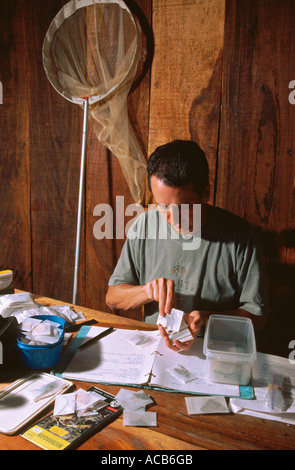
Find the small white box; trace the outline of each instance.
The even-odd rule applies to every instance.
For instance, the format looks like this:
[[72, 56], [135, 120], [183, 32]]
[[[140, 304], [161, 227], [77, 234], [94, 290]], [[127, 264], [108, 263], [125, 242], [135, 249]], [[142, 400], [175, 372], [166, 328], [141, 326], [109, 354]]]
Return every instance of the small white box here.
[[203, 351], [206, 357], [207, 367], [207, 377], [209, 381], [229, 384], [242, 385], [247, 385], [251, 378], [252, 369], [253, 363], [256, 358], [256, 345], [254, 331], [252, 321], [248, 318], [218, 314], [210, 316], [206, 326], [204, 341]]

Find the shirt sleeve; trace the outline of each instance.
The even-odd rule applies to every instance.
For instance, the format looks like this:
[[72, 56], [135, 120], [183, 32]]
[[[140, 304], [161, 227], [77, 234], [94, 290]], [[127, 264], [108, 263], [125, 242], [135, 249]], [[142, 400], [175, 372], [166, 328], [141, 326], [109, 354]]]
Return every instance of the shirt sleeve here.
[[136, 265], [130, 240], [127, 238], [125, 242], [120, 256], [114, 271], [112, 275], [109, 280], [109, 286], [115, 286], [124, 283], [132, 285], [139, 285], [139, 280], [136, 271]]
[[261, 246], [253, 229], [243, 249], [240, 248], [238, 254], [237, 279], [239, 299], [238, 298], [239, 307], [242, 308], [255, 315], [265, 315], [269, 313], [269, 306], [266, 285], [266, 279]]

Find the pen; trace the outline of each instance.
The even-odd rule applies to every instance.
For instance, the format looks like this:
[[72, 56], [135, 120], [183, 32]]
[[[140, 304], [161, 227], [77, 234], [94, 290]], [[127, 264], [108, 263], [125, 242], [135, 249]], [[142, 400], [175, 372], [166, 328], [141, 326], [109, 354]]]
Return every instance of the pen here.
[[111, 327], [107, 329], [94, 337], [85, 342], [80, 345], [78, 349], [81, 349], [88, 345], [93, 343], [98, 340], [101, 339], [111, 333], [114, 329], [115, 328]]
[[94, 319], [93, 319], [91, 320], [90, 320], [82, 322], [75, 324], [69, 323], [71, 322], [66, 322], [65, 331], [68, 332], [75, 332], [79, 330], [82, 326], [87, 325], [91, 325], [96, 323], [98, 322]]

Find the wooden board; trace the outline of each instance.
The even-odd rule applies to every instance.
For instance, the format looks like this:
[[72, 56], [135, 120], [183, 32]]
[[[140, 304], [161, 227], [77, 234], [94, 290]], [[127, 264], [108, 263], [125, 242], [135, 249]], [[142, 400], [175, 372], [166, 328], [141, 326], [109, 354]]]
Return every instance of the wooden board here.
[[155, 40], [155, 53], [152, 70], [151, 81], [149, 135], [149, 154], [159, 145], [175, 139], [192, 139], [198, 142], [205, 152], [210, 165], [211, 203], [214, 199], [214, 190], [220, 107], [221, 83], [224, 19], [225, 2], [218, 0], [199, 0], [179, 2], [171, 1], [153, 0], [153, 28]]

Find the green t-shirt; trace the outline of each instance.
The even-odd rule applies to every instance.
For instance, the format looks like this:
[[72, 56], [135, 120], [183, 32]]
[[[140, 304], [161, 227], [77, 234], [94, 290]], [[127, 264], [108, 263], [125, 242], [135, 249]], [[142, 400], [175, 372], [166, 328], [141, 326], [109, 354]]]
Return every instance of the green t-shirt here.
[[[239, 308], [243, 308], [253, 314], [260, 315], [267, 313], [267, 300], [263, 267], [260, 250], [257, 243], [254, 229], [244, 220], [220, 208], [208, 206], [208, 221], [201, 231], [201, 236], [182, 237], [167, 223], [157, 209], [145, 212], [138, 217], [129, 231], [117, 265], [108, 284], [112, 286], [124, 283], [135, 285], [143, 285], [154, 279], [162, 277], [173, 280], [175, 284], [175, 292], [177, 303], [176, 308], [188, 313], [194, 310], [217, 311], [224, 311]], [[152, 302], [145, 305], [145, 321], [149, 323], [155, 323], [158, 316], [158, 302]]]

